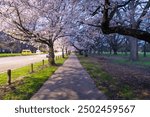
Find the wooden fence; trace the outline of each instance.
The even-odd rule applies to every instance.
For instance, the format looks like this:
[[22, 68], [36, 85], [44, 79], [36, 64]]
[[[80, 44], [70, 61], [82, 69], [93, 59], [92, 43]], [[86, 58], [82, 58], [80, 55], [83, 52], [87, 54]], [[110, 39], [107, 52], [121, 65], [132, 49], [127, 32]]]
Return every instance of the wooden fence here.
[[[11, 85], [12, 81], [12, 71], [13, 70], [9, 69], [7, 71], [7, 84], [10, 85]], [[35, 64], [31, 63], [30, 68], [30, 73], [33, 73], [34, 71], [34, 65]], [[62, 58], [61, 54], [60, 56], [55, 56], [55, 60], [58, 60]], [[42, 66], [46, 65], [45, 64], [45, 60], [42, 60]]]

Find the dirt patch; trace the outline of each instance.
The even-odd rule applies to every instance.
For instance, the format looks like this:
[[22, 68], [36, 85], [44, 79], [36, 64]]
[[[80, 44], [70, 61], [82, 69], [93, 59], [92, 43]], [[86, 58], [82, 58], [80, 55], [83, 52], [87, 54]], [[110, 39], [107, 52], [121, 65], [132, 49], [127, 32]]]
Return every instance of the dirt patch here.
[[13, 82], [12, 81], [11, 85], [4, 85], [0, 86], [0, 93], [1, 91], [0, 96], [0, 100], [4, 99], [3, 98], [3, 96], [5, 96], [8, 92], [13, 91], [17, 90], [16, 89], [15, 87], [19, 85], [23, 85], [24, 83], [23, 78], [25, 77], [21, 77], [19, 78]]
[[120, 84], [118, 85], [124, 84], [129, 85], [131, 87], [138, 98], [136, 99], [150, 99], [150, 70], [147, 69], [143, 67], [139, 67], [132, 65], [125, 65], [121, 64], [113, 63], [110, 58], [105, 57], [101, 57], [100, 56], [96, 57], [91, 57], [92, 61], [96, 61], [101, 66], [102, 70], [108, 73], [114, 78], [118, 80]]

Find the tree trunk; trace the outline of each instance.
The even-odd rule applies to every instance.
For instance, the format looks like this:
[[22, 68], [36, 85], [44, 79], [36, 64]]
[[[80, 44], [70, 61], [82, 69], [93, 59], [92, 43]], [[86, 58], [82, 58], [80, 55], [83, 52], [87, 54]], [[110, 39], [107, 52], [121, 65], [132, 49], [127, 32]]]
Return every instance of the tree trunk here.
[[126, 57], [128, 54], [126, 49], [125, 52]]
[[103, 54], [103, 45], [102, 45], [100, 50], [100, 54]]
[[128, 54], [128, 49], [129, 51], [128, 47], [129, 49], [128, 42], [126, 39], [125, 46], [125, 50], [124, 50], [126, 57]]
[[67, 55], [68, 55], [68, 51], [67, 47], [65, 48], [66, 54]]
[[132, 37], [130, 39], [130, 60], [133, 61], [137, 61], [138, 59], [138, 43], [137, 45], [138, 40]]
[[112, 53], [112, 48], [110, 46], [109, 50], [110, 56]]
[[[130, 37], [129, 41], [130, 39], [130, 60], [133, 61], [137, 61], [138, 59], [138, 40], [136, 38]], [[130, 5], [129, 5], [131, 9], [130, 15], [131, 17], [130, 22], [132, 25], [131, 24], [132, 29], [138, 29], [139, 26], [138, 26], [134, 16], [135, 16], [135, 10], [136, 6], [135, 5], [135, 1], [133, 1], [135, 0], [131, 1]]]
[[87, 52], [89, 51], [85, 50], [84, 51], [84, 56], [87, 57], [88, 57], [88, 53]]
[[113, 51], [114, 56], [115, 55], [117, 55], [118, 48], [117, 45], [115, 47], [114, 45], [111, 47]]
[[117, 56], [117, 50], [115, 49], [113, 51], [115, 56], [116, 54]]
[[64, 48], [62, 48], [62, 58], [65, 58], [64, 53]]
[[79, 50], [79, 54], [82, 55], [83, 55], [82, 50]]
[[49, 55], [48, 60], [50, 66], [56, 65], [55, 62], [55, 58], [54, 60], [55, 57], [54, 52], [53, 43], [50, 47], [49, 45], [49, 53], [48, 51]]
[[145, 42], [143, 47], [144, 57], [146, 57], [146, 42]]

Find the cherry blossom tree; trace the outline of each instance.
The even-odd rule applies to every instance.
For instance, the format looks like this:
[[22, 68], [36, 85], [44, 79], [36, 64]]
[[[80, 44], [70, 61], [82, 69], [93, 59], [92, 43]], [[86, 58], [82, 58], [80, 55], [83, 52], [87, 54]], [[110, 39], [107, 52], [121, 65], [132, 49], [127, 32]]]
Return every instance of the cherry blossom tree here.
[[69, 38], [65, 37], [63, 37], [61, 38], [56, 41], [55, 48], [60, 49], [61, 49], [62, 54], [62, 58], [65, 58], [65, 54], [68, 54], [68, 49], [70, 45], [70, 43]]
[[58, 39], [65, 36], [66, 35], [64, 30], [65, 30], [66, 23], [69, 23], [67, 19], [68, 17], [68, 12], [70, 8], [67, 4], [68, 4], [68, 1], [60, 0], [8, 0], [4, 0], [0, 10], [1, 14], [1, 16], [4, 20], [4, 22], [5, 26], [4, 31], [12, 37], [19, 40], [24, 41], [26, 41], [32, 43], [39, 42], [37, 43], [42, 43], [47, 45], [49, 49], [49, 64], [51, 65], [55, 65], [54, 54], [54, 42]]

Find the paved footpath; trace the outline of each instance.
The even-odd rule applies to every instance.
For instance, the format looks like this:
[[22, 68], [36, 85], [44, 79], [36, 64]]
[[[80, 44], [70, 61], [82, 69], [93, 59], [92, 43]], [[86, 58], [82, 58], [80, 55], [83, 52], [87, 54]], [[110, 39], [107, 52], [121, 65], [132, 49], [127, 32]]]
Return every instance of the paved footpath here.
[[95, 100], [106, 99], [106, 96], [101, 92], [97, 89], [93, 81], [88, 74], [81, 65], [76, 55], [72, 54], [65, 62], [63, 66], [59, 67], [56, 71], [44, 84], [41, 88], [36, 94], [32, 96], [31, 100]]

